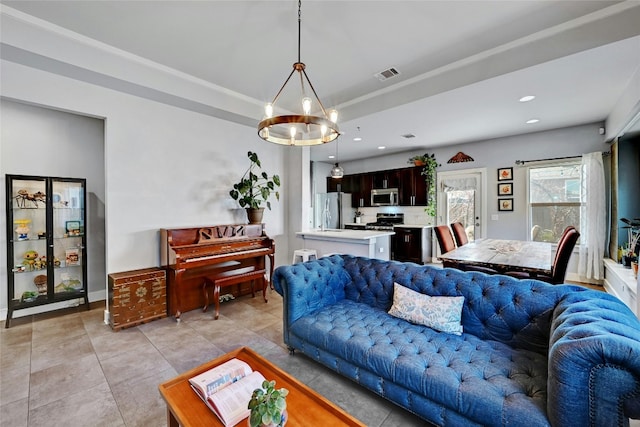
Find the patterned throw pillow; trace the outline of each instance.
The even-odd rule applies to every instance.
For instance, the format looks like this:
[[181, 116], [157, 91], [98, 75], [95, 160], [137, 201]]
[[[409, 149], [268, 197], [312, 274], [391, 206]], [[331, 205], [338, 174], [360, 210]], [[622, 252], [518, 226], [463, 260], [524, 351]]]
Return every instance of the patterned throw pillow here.
[[452, 297], [434, 296], [425, 295], [398, 284], [394, 282], [394, 291], [393, 304], [389, 312], [390, 315], [418, 324], [424, 325], [436, 330], [457, 335], [461, 335], [463, 328], [461, 322], [462, 311], [464, 300], [463, 296]]

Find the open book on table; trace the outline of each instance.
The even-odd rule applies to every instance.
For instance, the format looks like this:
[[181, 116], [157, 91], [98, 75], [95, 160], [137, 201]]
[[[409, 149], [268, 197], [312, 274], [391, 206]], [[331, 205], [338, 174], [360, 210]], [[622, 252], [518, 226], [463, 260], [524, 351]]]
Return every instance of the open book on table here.
[[252, 370], [246, 362], [235, 358], [194, 377], [188, 380], [191, 386], [207, 405], [218, 417], [226, 427], [233, 426], [249, 416], [250, 412], [248, 405], [254, 390], [261, 387], [262, 383], [265, 379], [261, 373]]

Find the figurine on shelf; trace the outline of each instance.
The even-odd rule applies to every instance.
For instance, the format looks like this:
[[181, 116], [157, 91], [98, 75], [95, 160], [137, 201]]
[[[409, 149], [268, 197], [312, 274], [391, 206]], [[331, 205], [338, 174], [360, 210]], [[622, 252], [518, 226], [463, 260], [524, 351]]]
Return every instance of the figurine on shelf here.
[[19, 241], [28, 240], [28, 235], [30, 231], [28, 224], [32, 221], [28, 219], [17, 219], [19, 220], [14, 220], [14, 223], [17, 224], [15, 231], [17, 235], [17, 240]]
[[40, 256], [40, 257], [34, 260], [34, 268], [35, 270], [39, 270], [46, 269], [47, 265], [46, 260], [46, 256]]
[[45, 275], [37, 275], [34, 279], [34, 284], [36, 285], [39, 294], [45, 294], [47, 291], [47, 276]]
[[35, 193], [30, 193], [25, 189], [19, 189], [17, 196], [14, 197], [19, 208], [28, 208], [27, 202], [31, 202], [34, 206], [30, 208], [38, 208], [38, 202], [46, 203], [46, 194], [39, 191]]
[[24, 259], [24, 266], [25, 264], [27, 270], [32, 272], [35, 268], [35, 264], [37, 257], [38, 259], [38, 254], [35, 250], [30, 250], [26, 252], [25, 253], [23, 257]]

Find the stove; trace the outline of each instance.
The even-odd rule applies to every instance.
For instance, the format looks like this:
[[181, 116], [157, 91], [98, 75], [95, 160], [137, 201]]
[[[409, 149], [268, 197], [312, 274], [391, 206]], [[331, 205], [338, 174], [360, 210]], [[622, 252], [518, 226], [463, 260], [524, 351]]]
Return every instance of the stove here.
[[376, 216], [376, 221], [374, 222], [367, 223], [365, 228], [368, 230], [389, 231], [393, 231], [394, 225], [404, 224], [404, 213], [378, 213]]

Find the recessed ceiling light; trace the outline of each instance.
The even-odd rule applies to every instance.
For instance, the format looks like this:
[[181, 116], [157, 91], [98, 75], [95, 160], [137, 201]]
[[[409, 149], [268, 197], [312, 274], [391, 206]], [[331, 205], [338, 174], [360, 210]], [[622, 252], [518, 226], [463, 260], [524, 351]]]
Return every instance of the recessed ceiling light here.
[[527, 95], [529, 96], [525, 96], [519, 99], [519, 102], [527, 102], [531, 101], [536, 98], [536, 97], [532, 95]]
[[532, 124], [537, 123], [541, 120], [537, 119], [531, 119], [526, 121], [526, 124]]
[[360, 137], [355, 137], [354, 136], [353, 141], [359, 142], [357, 141], [362, 141], [362, 138]]
[[378, 146], [377, 148], [378, 150], [382, 150], [386, 149], [386, 146]]
[[328, 158], [330, 159], [334, 159], [335, 157], [335, 155], [329, 155]]

